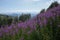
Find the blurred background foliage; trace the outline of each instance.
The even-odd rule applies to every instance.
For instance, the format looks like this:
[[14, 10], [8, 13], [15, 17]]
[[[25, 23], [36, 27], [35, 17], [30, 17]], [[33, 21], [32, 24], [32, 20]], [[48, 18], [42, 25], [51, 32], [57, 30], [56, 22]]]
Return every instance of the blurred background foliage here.
[[11, 23], [16, 23], [20, 21], [24, 22], [25, 21], [30, 19], [31, 17], [31, 15], [29, 14], [23, 14], [18, 17], [19, 16], [14, 17], [6, 15], [1, 15], [0, 13], [0, 26], [11, 25]]

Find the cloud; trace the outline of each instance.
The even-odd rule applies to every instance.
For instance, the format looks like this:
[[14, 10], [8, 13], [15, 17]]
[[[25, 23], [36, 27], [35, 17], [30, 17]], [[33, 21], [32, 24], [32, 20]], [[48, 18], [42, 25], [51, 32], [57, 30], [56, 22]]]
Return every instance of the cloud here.
[[60, 3], [60, 0], [58, 0], [58, 3]]
[[48, 2], [47, 0], [46, 5], [49, 5], [53, 2], [55, 1], [51, 0], [49, 1]]
[[36, 2], [41, 0], [34, 0], [32, 1], [36, 1]]
[[[40, 12], [40, 10], [36, 10], [32, 9], [34, 10], [5, 10], [4, 14], [5, 13], [13, 13], [20, 12], [27, 13], [31, 13], [36, 12], [36, 13]], [[0, 13], [4, 13], [2, 12], [4, 11], [0, 12]]]
[[41, 0], [22, 0], [25, 2], [36, 2]]
[[59, 4], [60, 2], [60, 0], [49, 0], [48, 2], [47, 0], [45, 4], [48, 8], [52, 2], [57, 1]]
[[60, 0], [50, 0], [45, 3], [48, 5], [50, 5], [52, 2], [57, 1], [59, 4], [60, 2]]

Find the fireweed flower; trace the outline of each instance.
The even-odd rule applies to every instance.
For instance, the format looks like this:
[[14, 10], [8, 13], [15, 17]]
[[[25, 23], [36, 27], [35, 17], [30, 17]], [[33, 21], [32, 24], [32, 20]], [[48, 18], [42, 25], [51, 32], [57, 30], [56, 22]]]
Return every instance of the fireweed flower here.
[[2, 27], [0, 28], [2, 32], [4, 32], [4, 28]]
[[[35, 28], [36, 30], [36, 24], [39, 24], [39, 27], [43, 28], [42, 27], [47, 25], [48, 19], [52, 18], [53, 19], [55, 20], [56, 15], [57, 17], [60, 16], [60, 4], [59, 6], [49, 10], [44, 13], [39, 14], [33, 19], [28, 20], [24, 22], [20, 22], [16, 24], [17, 26], [16, 28], [15, 24], [11, 24], [11, 25], [5, 28], [1, 27], [0, 29], [1, 31], [0, 32], [0, 36], [3, 36], [3, 34], [6, 35], [4, 33], [8, 34], [8, 32], [11, 36], [16, 34], [17, 32], [18, 34], [19, 29], [22, 28], [24, 33], [26, 27], [27, 29], [29, 26], [30, 30], [26, 33], [30, 34]], [[20, 40], [24, 40], [23, 36]], [[50, 25], [52, 25], [52, 22], [50, 22]], [[60, 27], [60, 25], [57, 26]]]
[[21, 24], [19, 22], [18, 24], [18, 28], [21, 28]]
[[43, 21], [44, 25], [45, 26], [46, 26], [48, 21], [45, 17]]
[[15, 29], [16, 27], [16, 25], [12, 24], [11, 25], [12, 29]]
[[1, 28], [0, 31], [0, 37], [3, 35], [2, 32]]
[[1, 33], [3, 32], [0, 32], [0, 36], [1, 38], [3, 34]]
[[9, 26], [8, 29], [11, 30], [12, 28], [12, 26]]
[[16, 28], [15, 31], [17, 34], [19, 30]]
[[45, 17], [49, 18], [53, 15], [49, 12], [47, 12], [45, 15]]
[[20, 29], [23, 25], [23, 21], [22, 23], [18, 23], [18, 29]]
[[10, 31], [6, 29], [3, 31], [7, 33]]
[[9, 34], [11, 35], [15, 35], [15, 31], [11, 30]]

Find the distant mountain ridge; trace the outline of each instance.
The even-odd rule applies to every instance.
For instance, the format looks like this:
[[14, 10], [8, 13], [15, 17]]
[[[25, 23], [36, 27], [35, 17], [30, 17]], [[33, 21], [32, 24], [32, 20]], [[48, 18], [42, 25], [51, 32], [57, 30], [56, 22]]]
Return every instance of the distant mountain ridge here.
[[1, 14], [0, 12], [0, 15], [4, 15], [7, 16], [5, 15], [14, 17], [18, 16], [18, 17], [23, 14], [31, 14], [31, 17], [33, 17], [37, 15], [38, 14], [34, 12], [32, 13], [25, 13], [21, 12], [23, 13], [5, 13]]

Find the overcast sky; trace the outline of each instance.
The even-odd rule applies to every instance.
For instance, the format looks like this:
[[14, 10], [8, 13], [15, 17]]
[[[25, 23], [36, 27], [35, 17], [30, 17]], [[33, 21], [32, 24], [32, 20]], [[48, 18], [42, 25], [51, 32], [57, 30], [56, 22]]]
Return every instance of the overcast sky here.
[[13, 12], [40, 12], [40, 10], [46, 8], [44, 9], [48, 8], [48, 7], [52, 2], [56, 1], [60, 2], [60, 0], [0, 0], [0, 13]]

